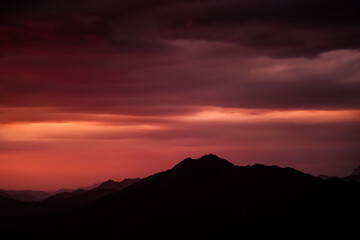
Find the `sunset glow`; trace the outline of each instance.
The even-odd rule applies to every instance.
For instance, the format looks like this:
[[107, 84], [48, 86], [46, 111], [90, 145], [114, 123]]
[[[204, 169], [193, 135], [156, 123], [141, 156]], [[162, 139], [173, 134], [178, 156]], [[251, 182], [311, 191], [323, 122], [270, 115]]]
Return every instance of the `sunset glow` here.
[[352, 10], [345, 6], [337, 25], [332, 20], [334, 8], [319, 9], [307, 2], [295, 1], [306, 9], [317, 9], [319, 13], [308, 12], [309, 18], [297, 12], [298, 6], [286, 1], [281, 11], [277, 11], [278, 4], [270, 1], [261, 6], [245, 1], [214, 1], [194, 3], [187, 1], [106, 1], [70, 3], [65, 7], [51, 1], [14, 7], [11, 3], [4, 5], [3, 22], [0, 26], [0, 152], [0, 188], [54, 190], [58, 188], [85, 186], [111, 178], [118, 180], [128, 177], [142, 177], [169, 168], [175, 163], [189, 156], [195, 158], [211, 152], [239, 165], [259, 163], [292, 167], [314, 175], [323, 174], [345, 176], [360, 163], [360, 57], [358, 36], [359, 24], [350, 22]]

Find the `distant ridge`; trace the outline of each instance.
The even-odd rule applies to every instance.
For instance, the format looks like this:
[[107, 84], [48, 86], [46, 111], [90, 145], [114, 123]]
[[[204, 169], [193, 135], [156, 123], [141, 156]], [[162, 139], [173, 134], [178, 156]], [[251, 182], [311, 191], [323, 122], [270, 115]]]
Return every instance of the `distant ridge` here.
[[355, 176], [360, 175], [360, 166], [358, 166], [358, 167], [354, 169], [351, 175], [351, 176]]
[[50, 192], [43, 191], [29, 190], [8, 190], [0, 189], [0, 196], [3, 196], [11, 198], [17, 200], [25, 202], [37, 202], [45, 199], [49, 197], [57, 194], [69, 192], [73, 192], [81, 189], [85, 190], [89, 190], [97, 187], [101, 184], [99, 183], [95, 183], [97, 184], [93, 184], [90, 186], [86, 187], [82, 187], [75, 189], [71, 189], [63, 188], [56, 190], [58, 191]]
[[[84, 192], [78, 192], [78, 196], [65, 199], [59, 199], [46, 207], [42, 205], [49, 199], [40, 202], [38, 208], [48, 213], [23, 224], [14, 224], [12, 228], [2, 229], [5, 236], [10, 233], [12, 237], [36, 236], [45, 238], [55, 232], [58, 239], [70, 238], [74, 239], [95, 237], [103, 239], [123, 238], [142, 239], [146, 238], [167, 239], [240, 239], [280, 238], [316, 236], [329, 237], [340, 233], [342, 237], [353, 236], [358, 232], [358, 221], [352, 219], [360, 214], [360, 185], [353, 181], [343, 181], [339, 179], [323, 180], [288, 167], [269, 166], [258, 164], [251, 166], [237, 166], [210, 153], [198, 159], [187, 158], [170, 169], [139, 180], [122, 189], [95, 199], [77, 202], [82, 199]], [[109, 180], [98, 187], [114, 185], [115, 181]], [[70, 208], [54, 211], [67, 204], [75, 204]]]
[[0, 195], [11, 198], [17, 200], [25, 202], [34, 202], [42, 200], [52, 195], [52, 193], [50, 192], [39, 191], [27, 190], [0, 190]]
[[127, 178], [120, 182], [112, 181], [114, 180], [109, 180], [98, 185], [98, 187], [89, 190], [79, 189], [75, 191], [71, 192], [63, 192], [49, 197], [39, 202], [36, 206], [42, 211], [46, 210], [52, 212], [67, 210], [81, 205], [86, 203], [106, 196], [121, 190], [139, 181], [139, 178], [131, 179]]
[[360, 183], [360, 165], [359, 167], [355, 168], [350, 176], [349, 176], [342, 178], [343, 180], [350, 181], [355, 181]]
[[345, 181], [355, 181], [360, 183], [360, 166], [356, 168], [353, 171], [351, 175], [345, 177], [339, 178], [335, 176], [319, 175], [318, 177], [324, 180], [335, 179], [333, 178], [341, 179]]
[[126, 187], [131, 185], [140, 180], [140, 178], [136, 178], [130, 179], [132, 178], [127, 178], [120, 182], [119, 182], [109, 179], [108, 181], [101, 183], [98, 187], [94, 188], [94, 190], [99, 189], [106, 189], [121, 190]]
[[79, 190], [90, 190], [95, 188], [99, 186], [102, 183], [95, 183], [89, 186], [76, 188], [74, 189], [66, 188], [62, 188], [57, 190], [53, 192], [51, 192], [51, 195], [55, 195], [61, 193], [69, 192], [73, 192]]

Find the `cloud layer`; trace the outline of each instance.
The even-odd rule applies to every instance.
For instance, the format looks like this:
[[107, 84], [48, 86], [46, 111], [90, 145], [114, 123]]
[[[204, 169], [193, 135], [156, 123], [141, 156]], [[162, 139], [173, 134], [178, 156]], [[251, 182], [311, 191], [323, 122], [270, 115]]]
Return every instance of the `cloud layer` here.
[[279, 57], [293, 57], [300, 56], [313, 57], [323, 52], [341, 49], [359, 49], [359, 30], [360, 20], [358, 14], [359, 3], [355, 0], [344, 1], [336, 0], [295, 1], [263, 0], [250, 1], [246, 0], [230, 0], [190, 1], [184, 0], [162, 1], [146, 1], [142, 0], [128, 1], [86, 1], [82, 0], [70, 1], [45, 1], [39, 0], [30, 2], [21, 0], [19, 1], [6, 1], [2, 8], [2, 31], [4, 36], [3, 47], [20, 50], [39, 50], [44, 51], [55, 50], [108, 52], [112, 53], [128, 51], [134, 52], [156, 52], [169, 51], [169, 46], [162, 40], [167, 39], [172, 40], [185, 39], [228, 42], [256, 49], [269, 55]]
[[[4, 188], [48, 188], [63, 187], [65, 180], [69, 186], [82, 185], [107, 178], [136, 177], [161, 170], [188, 156], [195, 157], [211, 152], [225, 157], [238, 164], [262, 163], [288, 165], [316, 175], [321, 173], [345, 175], [359, 164], [360, 78], [360, 22], [358, 1], [322, 0], [307, 1], [255, 0], [230, 0], [116, 1], [112, 0], [36, 1], [4, 1], [0, 10], [0, 176]], [[40, 185], [45, 179], [50, 179], [47, 185]]]

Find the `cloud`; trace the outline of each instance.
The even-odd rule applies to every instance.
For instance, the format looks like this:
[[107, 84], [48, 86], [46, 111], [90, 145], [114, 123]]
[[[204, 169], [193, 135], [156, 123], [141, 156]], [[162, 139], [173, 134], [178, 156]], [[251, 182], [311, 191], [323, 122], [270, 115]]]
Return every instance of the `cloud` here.
[[[359, 2], [354, 0], [343, 1], [337, 0], [292, 1], [278, 0], [123, 0], [71, 0], [35, 1], [15, 0], [2, 2], [0, 13], [0, 146], [2, 173], [18, 177], [27, 172], [27, 179], [33, 179], [36, 172], [59, 171], [58, 186], [64, 180], [69, 181], [68, 170], [74, 169], [74, 176], [84, 174], [84, 169], [92, 173], [103, 167], [102, 177], [108, 177], [108, 168], [115, 174], [120, 169], [134, 177], [166, 169], [187, 156], [196, 157], [212, 152], [241, 164], [261, 163], [287, 165], [313, 173], [344, 174], [355, 166], [359, 158], [359, 150], [360, 69], [360, 34]], [[39, 187], [45, 178], [38, 176]]]
[[[211, 56], [211, 49], [218, 47], [218, 43], [210, 43], [182, 41], [172, 43], [178, 48], [183, 49], [176, 54], [157, 58], [150, 55], [134, 55], [100, 56], [98, 61], [96, 57], [78, 56], [73, 60], [72, 55], [36, 56], [29, 57], [13, 56], [11, 61], [1, 61], [5, 67], [2, 73], [0, 91], [0, 106], [5, 107], [39, 107], [58, 108], [62, 111], [110, 114], [163, 115], [191, 112], [200, 107], [209, 106], [268, 109], [358, 109], [360, 92], [359, 72], [360, 52], [345, 50], [325, 53], [314, 59], [295, 58], [287, 59], [276, 59], [246, 55], [226, 57], [215, 54]], [[134, 59], [140, 58], [139, 63]], [[232, 45], [226, 47], [231, 49]]]
[[30, 141], [16, 140], [12, 141], [10, 140], [0, 139], [0, 154], [8, 153], [29, 152], [35, 152], [44, 150], [48, 150], [51, 148], [51, 144], [48, 143], [43, 141]]
[[114, 53], [123, 52], [141, 52], [164, 53], [174, 50], [162, 40], [185, 39], [228, 42], [259, 50], [259, 54], [275, 57], [314, 57], [323, 52], [342, 49], [359, 49], [358, 39], [360, 32], [360, 22], [357, 11], [359, 3], [354, 0], [344, 2], [335, 0], [297, 1], [281, 1], [277, 0], [265, 1], [232, 0], [192, 1], [109, 1], [78, 1], [34, 1], [30, 4], [25, 1], [16, 1], [16, 6], [8, 0], [2, 9], [3, 15], [1, 31], [3, 36], [2, 49], [9, 53], [13, 51], [65, 51]]
[[[145, 121], [134, 125], [106, 125], [76, 122], [72, 123], [46, 123], [13, 125], [8, 129], [2, 129], [2, 134], [9, 134], [1, 140], [0, 152], [3, 161], [9, 165], [22, 161], [28, 165], [41, 159], [42, 163], [39, 167], [47, 166], [73, 169], [90, 168], [94, 165], [104, 168], [115, 165], [124, 166], [124, 170], [117, 168], [118, 174], [134, 170], [134, 176], [138, 175], [146, 164], [149, 175], [154, 171], [153, 161], [157, 161], [162, 170], [166, 169], [164, 165], [171, 167], [169, 160], [180, 161], [182, 157], [199, 155], [209, 152], [215, 152], [240, 165], [259, 163], [268, 164], [278, 164], [282, 166], [291, 166], [313, 174], [318, 174], [322, 173], [344, 175], [352, 169], [357, 163], [359, 154], [358, 147], [360, 139], [359, 131], [360, 127], [356, 118], [351, 121], [342, 120], [323, 122], [304, 122], [295, 118], [292, 120], [281, 119], [276, 121], [264, 119], [260, 121], [249, 120], [243, 121], [221, 121], [217, 120], [209, 121], [179, 121], [157, 122], [150, 124]], [[142, 167], [133, 167], [139, 163]], [[131, 164], [133, 168], [126, 168]], [[261, 114], [256, 118], [261, 118]]]

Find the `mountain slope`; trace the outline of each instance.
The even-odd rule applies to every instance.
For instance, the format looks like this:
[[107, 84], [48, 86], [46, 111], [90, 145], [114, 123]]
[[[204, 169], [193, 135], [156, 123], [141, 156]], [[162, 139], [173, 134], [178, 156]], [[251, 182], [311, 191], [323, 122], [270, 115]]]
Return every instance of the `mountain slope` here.
[[353, 170], [352, 175], [353, 176], [355, 176], [360, 175], [360, 166], [359, 166]]
[[118, 182], [111, 180], [102, 183], [95, 188], [90, 190], [81, 189], [71, 192], [63, 192], [52, 196], [36, 204], [38, 211], [43, 212], [45, 211], [50, 212], [54, 212], [67, 210], [81, 205], [94, 200], [101, 198], [110, 194], [121, 190], [135, 183], [141, 179], [136, 178], [134, 179], [125, 179], [120, 182]]
[[27, 203], [10, 198], [11, 197], [0, 196], [0, 229], [9, 226], [14, 222], [20, 221], [23, 216], [28, 214], [31, 208], [31, 204]]
[[39, 191], [27, 190], [0, 190], [3, 193], [0, 193], [16, 200], [27, 202], [34, 202], [42, 200], [52, 195], [52, 193], [50, 192]]
[[[360, 166], [356, 168], [355, 168], [352, 173], [351, 175], [343, 177], [340, 179], [347, 181], [355, 181], [360, 183]], [[318, 177], [324, 180], [327, 180], [333, 178], [338, 178], [335, 176], [319, 175]]]
[[[255, 238], [265, 234], [269, 237], [278, 237], [308, 235], [331, 236], [336, 233], [354, 233], [357, 228], [357, 222], [353, 222], [350, 217], [360, 213], [358, 203], [360, 199], [360, 188], [358, 184], [337, 180], [325, 181], [290, 168], [282, 168], [275, 166], [254, 165], [242, 167], [236, 166], [214, 155], [207, 155], [197, 160], [188, 158], [178, 164], [172, 169], [152, 175], [120, 191], [88, 203], [70, 211], [45, 217], [13, 229], [20, 229], [30, 235], [43, 236], [53, 232], [59, 233], [58, 237], [100, 237], [104, 239], [117, 238], [133, 238], [137, 239], [153, 237], [168, 239], [182, 238], [193, 239]], [[46, 228], [48, 233], [44, 232]]]
[[350, 176], [344, 177], [343, 179], [348, 181], [352, 180], [353, 181], [359, 182], [360, 184], [360, 166], [356, 168], [355, 168]]
[[54, 192], [37, 191], [31, 190], [4, 190], [0, 189], [0, 195], [2, 196], [9, 197], [13, 199], [25, 202], [36, 202], [41, 201], [51, 196], [67, 192], [73, 192], [79, 190], [90, 190], [95, 188], [101, 185], [97, 183], [87, 187], [81, 187], [77, 189], [67, 189], [63, 188], [58, 190]]
[[93, 190], [108, 189], [116, 190], [118, 191], [124, 189], [124, 188], [129, 186], [135, 183], [140, 180], [140, 178], [136, 178], [132, 179], [131, 178], [127, 178], [120, 182], [115, 181], [111, 180], [109, 180], [100, 184], [97, 188], [96, 188]]

